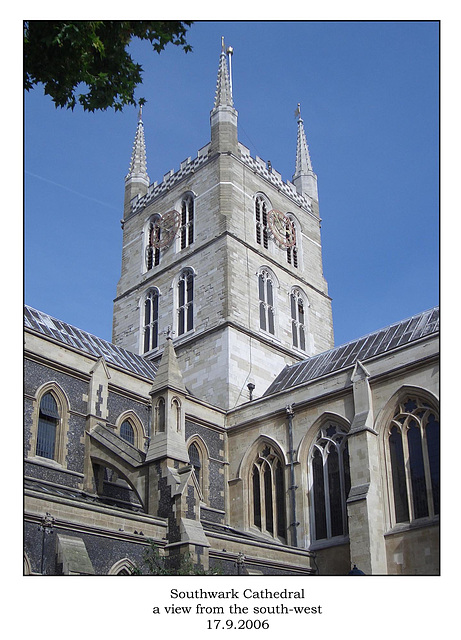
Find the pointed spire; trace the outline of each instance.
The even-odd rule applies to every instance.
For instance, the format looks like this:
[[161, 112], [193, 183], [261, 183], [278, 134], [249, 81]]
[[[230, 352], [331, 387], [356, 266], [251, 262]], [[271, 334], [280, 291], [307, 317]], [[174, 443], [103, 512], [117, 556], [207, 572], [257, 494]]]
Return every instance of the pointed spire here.
[[301, 116], [301, 106], [299, 102], [295, 114], [298, 119], [297, 145], [296, 156], [295, 172], [292, 180], [296, 187], [298, 192], [303, 195], [307, 195], [318, 201], [317, 184], [317, 179], [313, 169], [303, 123]]
[[[224, 41], [224, 36], [222, 38], [214, 105], [210, 115], [211, 135], [211, 144], [210, 153], [226, 153], [239, 154], [237, 127], [237, 122], [238, 114], [233, 105], [232, 88], [228, 66]], [[231, 56], [233, 52], [232, 47], [227, 47], [227, 53]]]
[[302, 118], [301, 117], [301, 112], [300, 103], [298, 103], [296, 114], [298, 117], [298, 131], [297, 140], [296, 163], [294, 178], [302, 175], [306, 175], [308, 172], [313, 170], [308, 147]]
[[126, 180], [130, 179], [135, 179], [138, 181], [145, 181], [149, 185], [149, 177], [147, 173], [146, 148], [145, 142], [144, 129], [142, 118], [142, 105], [140, 105], [138, 116], [138, 121], [132, 153], [128, 175], [126, 176]]
[[219, 62], [216, 91], [215, 94], [214, 108], [222, 106], [233, 106], [233, 101], [231, 84], [227, 61], [224, 40], [222, 36], [221, 51]]

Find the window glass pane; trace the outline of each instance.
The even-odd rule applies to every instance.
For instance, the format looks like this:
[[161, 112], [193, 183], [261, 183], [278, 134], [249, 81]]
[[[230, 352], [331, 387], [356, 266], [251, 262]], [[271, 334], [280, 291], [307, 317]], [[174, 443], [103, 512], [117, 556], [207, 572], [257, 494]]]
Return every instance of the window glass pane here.
[[145, 302], [144, 308], [145, 312], [144, 314], [145, 318], [145, 325], [146, 325], [150, 324], [151, 312], [151, 302], [149, 298], [147, 298]]
[[312, 459], [313, 481], [313, 495], [315, 524], [315, 538], [318, 540], [327, 538], [325, 499], [325, 493], [322, 456], [319, 450], [316, 449]]
[[286, 538], [286, 525], [285, 502], [283, 472], [280, 462], [278, 460], [275, 472], [276, 507], [277, 511], [277, 533], [279, 537]]
[[300, 325], [299, 330], [300, 344], [300, 348], [304, 351], [306, 347], [305, 342], [305, 336], [304, 327]]
[[193, 329], [193, 305], [191, 302], [187, 307], [187, 331], [189, 331]]
[[301, 324], [304, 324], [304, 310], [303, 303], [301, 299], [298, 299], [298, 319]]
[[271, 279], [267, 279], [267, 300], [268, 305], [272, 307], [274, 303], [273, 292], [273, 287]]
[[178, 299], [179, 305], [181, 308], [185, 303], [185, 283], [183, 278], [182, 277], [179, 281], [178, 285], [179, 293]]
[[56, 401], [51, 393], [46, 393], [42, 398], [40, 404], [40, 412], [46, 416], [54, 418], [59, 419], [59, 414]]
[[409, 520], [409, 510], [406, 483], [404, 459], [403, 452], [402, 437], [399, 429], [396, 426], [392, 428], [389, 440], [389, 445], [391, 462], [393, 490], [395, 513], [396, 522], [405, 522]]
[[147, 326], [144, 330], [144, 353], [148, 352], [150, 349], [150, 328], [148, 327]]
[[131, 425], [128, 421], [124, 421], [121, 426], [120, 430], [120, 434], [121, 438], [125, 440], [131, 444], [134, 445], [134, 431], [132, 426]]
[[294, 347], [298, 347], [297, 325], [295, 321], [292, 321], [292, 331], [293, 345]]
[[336, 448], [332, 448], [328, 455], [327, 465], [330, 508], [331, 530], [331, 536], [337, 536], [343, 534], [342, 498], [341, 493], [341, 486], [338, 454]]
[[433, 497], [434, 509], [434, 513], [438, 515], [440, 508], [439, 496], [440, 492], [439, 468], [440, 464], [440, 444], [439, 423], [434, 415], [432, 413], [429, 417], [426, 427], [426, 438], [429, 462]]
[[265, 306], [263, 302], [261, 302], [260, 305], [260, 327], [262, 330], [266, 330], [266, 321]]
[[260, 484], [259, 469], [255, 464], [253, 467], [253, 505], [253, 517], [254, 523], [257, 527], [261, 528], [261, 505], [260, 488]]
[[201, 480], [200, 478], [201, 462], [200, 455], [197, 447], [193, 442], [188, 449], [190, 463], [194, 468], [194, 472], [199, 485]]
[[193, 300], [193, 275], [189, 272], [186, 277], [186, 288], [187, 286], [186, 295], [187, 293], [186, 298], [189, 303]]
[[291, 314], [291, 318], [294, 320], [296, 320], [297, 319], [296, 314], [296, 300], [294, 295], [293, 293], [290, 297]]
[[36, 450], [36, 455], [54, 460], [55, 443], [56, 435], [57, 419], [53, 418], [44, 415], [40, 413], [38, 428]]
[[422, 447], [421, 431], [416, 422], [412, 420], [407, 434], [409, 450], [410, 464], [410, 471], [413, 497], [414, 517], [419, 518], [428, 516], [428, 506], [426, 484]]
[[158, 432], [164, 432], [165, 430], [165, 402], [163, 398], [160, 398], [157, 406], [158, 416]]
[[154, 292], [152, 301], [152, 305], [153, 319], [156, 320], [158, 319], [158, 305], [159, 297], [157, 292]]
[[258, 280], [259, 296], [259, 300], [264, 301], [265, 301], [265, 295], [264, 278], [262, 274], [260, 274]]
[[179, 308], [178, 319], [178, 335], [182, 335], [185, 331], [185, 314], [184, 307]]
[[266, 530], [273, 534], [274, 530], [273, 525], [273, 516], [272, 493], [272, 476], [270, 468], [268, 464], [265, 464], [264, 477], [264, 492], [265, 506], [266, 526]]

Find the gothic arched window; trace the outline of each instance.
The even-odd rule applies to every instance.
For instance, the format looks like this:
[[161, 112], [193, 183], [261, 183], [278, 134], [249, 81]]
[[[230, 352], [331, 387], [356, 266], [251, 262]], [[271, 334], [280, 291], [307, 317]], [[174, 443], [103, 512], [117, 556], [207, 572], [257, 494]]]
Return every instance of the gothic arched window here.
[[268, 249], [269, 238], [270, 236], [268, 224], [268, 216], [269, 208], [266, 199], [261, 195], [257, 195], [255, 201], [255, 217], [256, 239], [257, 243]]
[[56, 446], [59, 435], [60, 417], [57, 403], [54, 397], [50, 392], [42, 396], [40, 403], [35, 455], [50, 459], [55, 459], [56, 455]]
[[347, 431], [339, 425], [330, 422], [321, 428], [311, 450], [308, 463], [311, 479], [311, 507], [312, 539], [317, 540], [327, 539], [347, 534], [347, 518], [346, 501], [350, 488], [349, 459], [347, 441]]
[[388, 452], [391, 472], [389, 480], [391, 485], [391, 494], [393, 501], [393, 519], [395, 523], [411, 521], [439, 514], [439, 421], [437, 412], [430, 403], [426, 402], [415, 396], [407, 396], [397, 407], [388, 429]]
[[165, 399], [162, 397], [160, 397], [156, 405], [155, 410], [155, 429], [157, 433], [165, 432], [166, 424], [166, 410]]
[[274, 284], [274, 279], [268, 270], [262, 269], [258, 275], [259, 310], [260, 324], [260, 328], [268, 333], [275, 334], [275, 307]]
[[[298, 252], [297, 239], [295, 244], [286, 248], [286, 255], [287, 263], [291, 265], [296, 268], [298, 268], [299, 259]], [[291, 237], [291, 232], [290, 225], [287, 225], [286, 237], [289, 238]], [[296, 233], [296, 240], [298, 236], [298, 232]], [[290, 218], [295, 225], [291, 217]]]
[[275, 537], [286, 539], [286, 513], [284, 479], [284, 470], [282, 462], [279, 456], [272, 447], [264, 442], [260, 447], [256, 458], [252, 465], [250, 476], [251, 508], [251, 518], [252, 524], [263, 532]]
[[181, 272], [178, 283], [178, 305], [177, 309], [178, 315], [177, 322], [178, 332], [177, 330], [178, 336], [183, 334], [193, 329], [193, 309], [194, 287], [194, 274], [191, 268], [186, 268]]
[[189, 456], [190, 462], [194, 469], [194, 473], [200, 487], [202, 486], [202, 463], [200, 453], [195, 443], [191, 443], [188, 449]]
[[158, 347], [158, 327], [159, 305], [159, 293], [158, 289], [150, 289], [147, 294], [145, 299], [144, 306], [143, 331], [143, 352], [145, 353]]
[[135, 442], [135, 433], [130, 421], [126, 420], [121, 424], [120, 431], [120, 437], [134, 446]]
[[161, 228], [155, 224], [161, 217], [157, 214], [149, 220], [147, 231], [147, 237], [145, 257], [147, 270], [151, 270], [152, 268], [160, 263], [160, 252], [159, 243], [161, 235]]
[[189, 193], [182, 198], [180, 206], [180, 213], [181, 219], [179, 232], [180, 242], [180, 248], [183, 249], [193, 244], [194, 240], [194, 199], [193, 195]]
[[291, 320], [292, 332], [292, 340], [293, 346], [304, 351], [306, 350], [306, 329], [307, 319], [306, 315], [307, 309], [307, 305], [301, 293], [298, 289], [294, 289], [290, 295]]

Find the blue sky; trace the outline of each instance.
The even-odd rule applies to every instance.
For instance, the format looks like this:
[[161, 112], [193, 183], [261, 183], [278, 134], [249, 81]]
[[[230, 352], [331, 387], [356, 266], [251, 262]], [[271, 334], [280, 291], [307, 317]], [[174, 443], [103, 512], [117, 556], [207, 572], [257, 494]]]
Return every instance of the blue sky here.
[[[188, 35], [194, 52], [187, 54], [172, 46], [159, 55], [150, 52], [148, 44], [134, 44], [133, 55], [144, 65], [144, 82], [137, 92], [148, 100], [143, 112], [147, 149], [148, 171], [151, 181], [159, 180], [210, 140], [209, 115], [213, 102], [222, 35], [235, 51], [232, 59], [234, 102], [239, 114], [239, 140], [255, 154], [270, 162], [286, 181], [293, 176], [296, 147], [295, 105], [300, 102], [314, 169], [318, 177], [324, 268], [332, 299], [336, 344], [340, 344], [438, 304], [439, 224], [438, 24], [434, 22], [243, 22], [195, 22]], [[25, 95], [25, 302], [105, 339], [111, 340], [112, 304], [120, 272], [124, 178], [128, 170], [138, 111], [128, 107], [122, 114], [110, 112], [91, 114], [57, 109], [39, 87]]]

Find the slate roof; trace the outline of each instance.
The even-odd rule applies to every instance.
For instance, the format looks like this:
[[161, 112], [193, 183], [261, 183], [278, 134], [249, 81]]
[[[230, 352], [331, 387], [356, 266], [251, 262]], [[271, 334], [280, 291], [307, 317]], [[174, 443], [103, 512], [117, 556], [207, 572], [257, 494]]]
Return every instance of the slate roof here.
[[29, 306], [25, 306], [25, 328], [52, 338], [70, 347], [78, 350], [97, 358], [103, 356], [106, 362], [151, 380], [155, 378], [157, 366], [140, 356], [95, 336], [54, 318]]
[[325, 375], [353, 366], [357, 360], [363, 362], [371, 358], [391, 351], [439, 331], [439, 307], [421, 313], [355, 340], [292, 365], [287, 365], [269, 387], [263, 395], [267, 396], [303, 384]]

